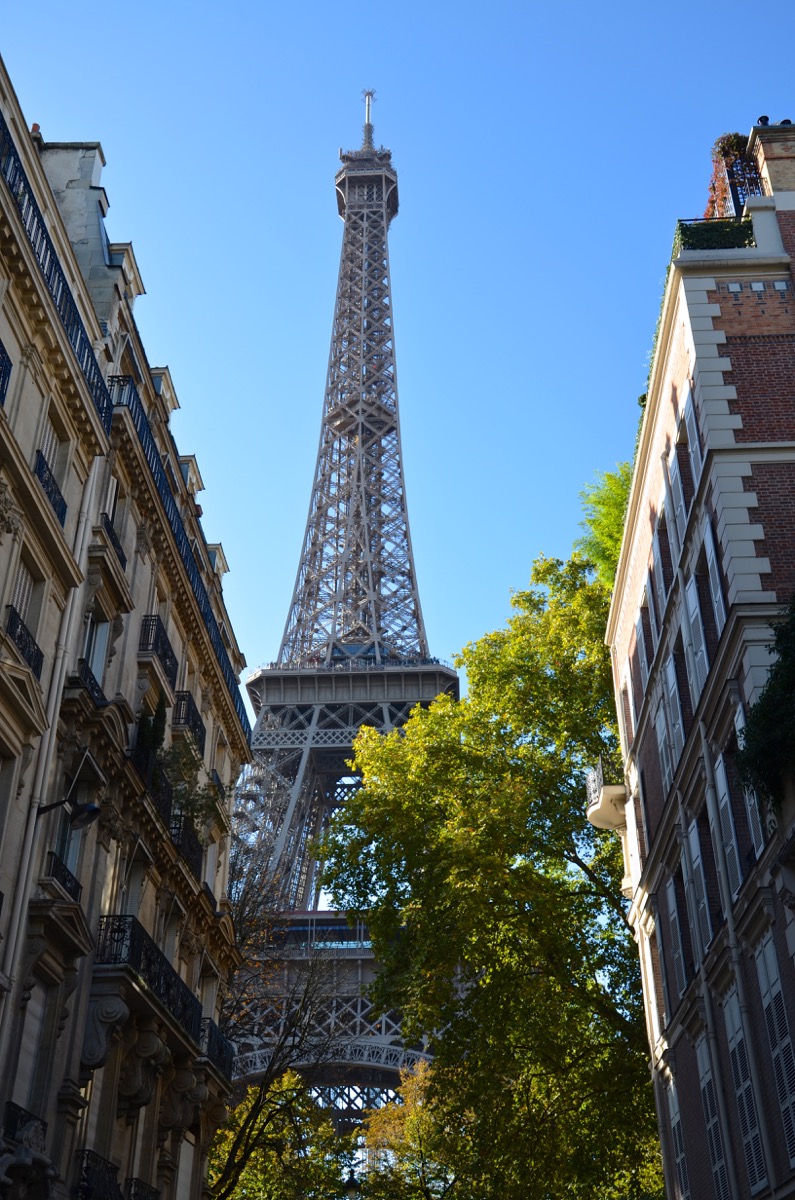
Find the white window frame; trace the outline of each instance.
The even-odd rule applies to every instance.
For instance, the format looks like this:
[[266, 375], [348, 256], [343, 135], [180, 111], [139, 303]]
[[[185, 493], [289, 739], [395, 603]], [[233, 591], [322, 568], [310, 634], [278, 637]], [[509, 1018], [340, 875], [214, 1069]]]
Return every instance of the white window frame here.
[[671, 944], [671, 950], [678, 997], [682, 997], [687, 987], [687, 976], [678, 910], [674, 876], [669, 876], [666, 880], [665, 886]]
[[669, 1118], [672, 1137], [672, 1144], [676, 1174], [676, 1185], [678, 1189], [675, 1200], [690, 1200], [690, 1189], [682, 1126], [675, 1082], [671, 1077], [667, 1090]]
[[688, 388], [684, 406], [684, 419], [688, 442], [688, 451], [690, 460], [694, 491], [697, 491], [703, 468], [703, 457], [700, 440], [700, 434], [695, 410], [695, 406], [691, 390]]
[[756, 1193], [768, 1184], [756, 1102], [750, 1075], [747, 1047], [736, 984], [728, 992], [723, 1006], [732, 1077], [736, 1099], [740, 1130], [751, 1193]]
[[[760, 858], [765, 846], [766, 840], [759, 801], [754, 789], [743, 785], [743, 795], [750, 837], [756, 860]], [[744, 741], [745, 719], [745, 714], [741, 705], [735, 709], [734, 722], [738, 743], [741, 747]]]
[[697, 819], [693, 819], [690, 824], [687, 832], [692, 872], [692, 889], [695, 908], [694, 921], [697, 927], [698, 939], [705, 954], [713, 939], [712, 923], [710, 914]]
[[755, 957], [770, 1051], [777, 1094], [790, 1166], [795, 1166], [795, 1060], [772, 931], [768, 931], [756, 948]]
[[665, 661], [663, 673], [670, 730], [673, 767], [675, 771], [684, 748], [685, 734], [674, 656], [672, 652]]
[[701, 1096], [716, 1200], [732, 1200], [717, 1101], [717, 1095], [712, 1071], [706, 1035], [702, 1034], [696, 1044], [696, 1053], [699, 1075]]
[[718, 805], [721, 839], [725, 856], [729, 883], [732, 899], [736, 899], [743, 882], [743, 878], [732, 810], [731, 794], [723, 755], [719, 754], [715, 759], [714, 768]]
[[718, 638], [719, 638], [725, 626], [727, 617], [718, 557], [711, 521], [707, 519], [704, 525], [703, 542], [707, 565], [712, 605]]
[[689, 679], [694, 711], [696, 709], [709, 674], [709, 664], [705, 634], [701, 611], [697, 580], [695, 576], [691, 576], [685, 587], [685, 596], [687, 615], [694, 660], [695, 678]]

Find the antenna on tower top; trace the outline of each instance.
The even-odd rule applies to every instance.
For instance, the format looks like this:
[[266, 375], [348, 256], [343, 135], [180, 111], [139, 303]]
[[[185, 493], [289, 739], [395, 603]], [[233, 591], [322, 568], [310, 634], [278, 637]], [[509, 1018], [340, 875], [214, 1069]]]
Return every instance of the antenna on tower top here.
[[371, 120], [371, 103], [375, 99], [376, 93], [374, 89], [363, 89], [362, 94], [365, 100], [365, 122], [363, 134], [363, 144], [362, 149], [373, 149], [373, 126]]

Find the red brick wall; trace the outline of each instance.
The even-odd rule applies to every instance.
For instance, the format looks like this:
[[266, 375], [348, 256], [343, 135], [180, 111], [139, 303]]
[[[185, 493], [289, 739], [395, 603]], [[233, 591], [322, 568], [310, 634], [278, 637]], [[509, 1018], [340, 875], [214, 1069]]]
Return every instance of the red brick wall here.
[[749, 512], [751, 522], [762, 524], [764, 539], [755, 543], [757, 556], [770, 558], [772, 570], [761, 577], [763, 589], [775, 591], [777, 603], [787, 603], [795, 591], [795, 463], [755, 463], [751, 475], [744, 480], [744, 489], [757, 495], [758, 507]]
[[732, 369], [725, 378], [737, 389], [737, 400], [729, 401], [730, 412], [740, 415], [743, 427], [735, 431], [736, 442], [768, 442], [795, 440], [795, 334], [772, 334], [742, 337], [731, 336], [727, 339], [726, 352], [730, 358]]

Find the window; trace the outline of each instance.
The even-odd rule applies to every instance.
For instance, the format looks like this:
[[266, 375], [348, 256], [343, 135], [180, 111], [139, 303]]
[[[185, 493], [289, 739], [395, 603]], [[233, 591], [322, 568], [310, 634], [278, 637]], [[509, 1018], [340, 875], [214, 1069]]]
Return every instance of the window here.
[[104, 680], [110, 624], [101, 614], [89, 613], [87, 620], [83, 657], [98, 684], [102, 686]]
[[795, 1058], [789, 1029], [772, 932], [768, 931], [756, 949], [756, 964], [762, 999], [765, 1021], [772, 1060], [777, 1094], [780, 1108], [790, 1165], [795, 1167]]
[[671, 952], [678, 996], [681, 997], [685, 992], [687, 985], [686, 971], [677, 903], [675, 881], [673, 877], [669, 877], [666, 881], [665, 889], [670, 932]]
[[731, 797], [723, 755], [718, 755], [714, 768], [719, 811], [720, 831], [726, 862], [729, 885], [733, 900], [737, 896], [742, 882], [735, 828], [733, 818]]
[[20, 559], [17, 568], [11, 593], [10, 603], [23, 622], [27, 621], [34, 584], [33, 575], [24, 562]]
[[684, 406], [684, 420], [687, 437], [687, 446], [691, 472], [693, 488], [697, 490], [703, 467], [703, 460], [700, 439], [700, 433], [698, 427], [692, 393], [688, 390]]
[[737, 990], [735, 985], [728, 993], [724, 1005], [724, 1012], [732, 1075], [746, 1166], [752, 1193], [767, 1184], [765, 1164], [756, 1105], [752, 1087], [745, 1039]]
[[709, 667], [704, 629], [701, 613], [697, 581], [695, 577], [691, 577], [685, 587], [685, 595], [687, 615], [694, 660], [695, 678], [689, 679], [694, 711], [697, 706], [709, 673]]
[[670, 730], [673, 764], [675, 770], [684, 747], [685, 736], [674, 655], [672, 654], [665, 660], [663, 676], [665, 689], [666, 707]]
[[696, 911], [695, 916], [696, 931], [694, 929], [694, 944], [700, 942], [705, 953], [712, 940], [712, 929], [707, 894], [706, 881], [700, 843], [700, 839], [697, 819], [694, 819], [688, 828], [688, 845], [690, 853], [692, 871], [693, 897]]
[[668, 1088], [668, 1105], [676, 1173], [676, 1200], [690, 1200], [690, 1191], [681, 1120], [675, 1083], [671, 1078]]
[[709, 581], [710, 592], [717, 636], [719, 639], [726, 622], [726, 611], [718, 556], [711, 521], [707, 520], [705, 525], [703, 542]]
[[669, 477], [674, 513], [674, 523], [676, 531], [678, 548], [680, 555], [683, 548], [687, 524], [688, 506], [685, 500], [685, 496], [681, 473], [678, 460], [676, 444], [672, 450], [669, 460]]
[[660, 703], [657, 709], [654, 723], [659, 752], [663, 791], [666, 796], [673, 782], [673, 770], [671, 760], [664, 704]]
[[659, 642], [660, 632], [655, 606], [651, 571], [647, 573], [646, 594], [646, 605], [652, 637], [652, 644], [655, 650]]
[[696, 1054], [698, 1066], [702, 1101], [716, 1200], [730, 1200], [730, 1192], [718, 1112], [715, 1088], [706, 1037], [703, 1033], [696, 1044]]
[[1, 340], [0, 342], [0, 407], [4, 407], [6, 397], [10, 378], [12, 363], [9, 355]]
[[[756, 860], [761, 856], [765, 843], [765, 833], [762, 822], [759, 801], [755, 792], [752, 788], [745, 786], [743, 790], [744, 801], [750, 837]], [[734, 718], [738, 744], [742, 746], [745, 724], [745, 713], [741, 706], [736, 709]]]
[[[646, 632], [644, 626], [644, 613], [642, 609], [636, 620], [635, 626], [637, 651], [642, 688], [644, 691], [648, 683], [649, 673], [649, 660], [647, 647]], [[646, 619], [648, 622], [648, 609], [646, 609]]]

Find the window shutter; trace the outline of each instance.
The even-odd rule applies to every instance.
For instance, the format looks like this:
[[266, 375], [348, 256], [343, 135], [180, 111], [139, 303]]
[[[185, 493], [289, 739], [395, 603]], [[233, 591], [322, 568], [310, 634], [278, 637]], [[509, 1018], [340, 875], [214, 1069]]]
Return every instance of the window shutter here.
[[666, 897], [671, 937], [671, 948], [678, 995], [681, 997], [686, 989], [687, 982], [678, 913], [674, 878], [670, 877], [666, 880]]
[[660, 760], [663, 788], [665, 795], [669, 791], [672, 781], [673, 775], [664, 706], [660, 705], [655, 716], [655, 729], [658, 745]]
[[711, 598], [718, 636], [720, 636], [726, 622], [726, 612], [719, 563], [711, 523], [708, 519], [704, 531], [704, 546], [709, 578]]
[[694, 488], [698, 486], [703, 466], [703, 461], [699, 433], [692, 394], [688, 391], [684, 409], [684, 416], [688, 442], [688, 449]]
[[[755, 856], [758, 860], [763, 850], [765, 843], [765, 837], [758, 798], [754, 790], [747, 786], [743, 786], [743, 794], [749, 831]], [[742, 708], [738, 707], [735, 711], [735, 727], [739, 746], [742, 746], [745, 723], [745, 716]]]
[[777, 959], [772, 933], [768, 932], [756, 950], [756, 961], [776, 1088], [783, 1124], [790, 1165], [795, 1165], [795, 1060], [783, 998]]
[[637, 649], [642, 687], [645, 691], [648, 682], [649, 672], [647, 653], [643, 625], [642, 617], [639, 613], [635, 625]]
[[691, 680], [691, 688], [694, 710], [697, 705], [709, 672], [706, 643], [699, 601], [697, 581], [695, 577], [691, 577], [686, 586], [685, 591], [688, 620], [694, 657], [695, 680]]
[[727, 870], [732, 897], [736, 897], [742, 882], [737, 843], [731, 806], [731, 799], [723, 755], [718, 755], [715, 764], [715, 773], [718, 801], [721, 837], [726, 858]]
[[666, 601], [666, 590], [663, 572], [659, 536], [658, 530], [655, 530], [653, 537], [652, 562], [652, 579], [654, 584], [660, 628], [661, 629], [663, 625]]
[[682, 1127], [678, 1102], [678, 1098], [674, 1081], [671, 1079], [668, 1089], [668, 1103], [678, 1187], [679, 1191], [677, 1200], [690, 1200], [690, 1191]]
[[724, 1012], [732, 1075], [748, 1176], [752, 1193], [767, 1183], [765, 1165], [756, 1105], [751, 1082], [747, 1051], [736, 987], [729, 991], [724, 1004]]
[[56, 432], [48, 416], [42, 431], [40, 446], [40, 450], [51, 472], [55, 471], [58, 444], [58, 440]]
[[701, 1094], [716, 1200], [730, 1200], [730, 1192], [721, 1132], [714, 1084], [706, 1038], [702, 1035], [696, 1046], [697, 1059], [701, 1090]]
[[681, 707], [677, 682], [674, 656], [670, 655], [665, 662], [664, 672], [668, 705], [668, 713], [670, 721], [674, 768], [678, 763], [684, 746], [685, 738]]
[[688, 838], [693, 874], [693, 888], [698, 928], [700, 932], [703, 949], [706, 951], [712, 939], [711, 921], [709, 912], [706, 889], [706, 884], [701, 853], [697, 821], [693, 820], [688, 829]]
[[17, 568], [11, 593], [10, 603], [24, 623], [27, 618], [33, 587], [33, 578], [31, 572], [20, 558]]
[[687, 522], [687, 512], [681, 475], [676, 452], [676, 446], [674, 446], [669, 463], [669, 474], [674, 510], [674, 517], [680, 555], [684, 545]]
[[647, 607], [649, 614], [653, 645], [655, 649], [659, 642], [659, 625], [658, 625], [653, 592], [651, 572], [647, 573], [646, 593]]

